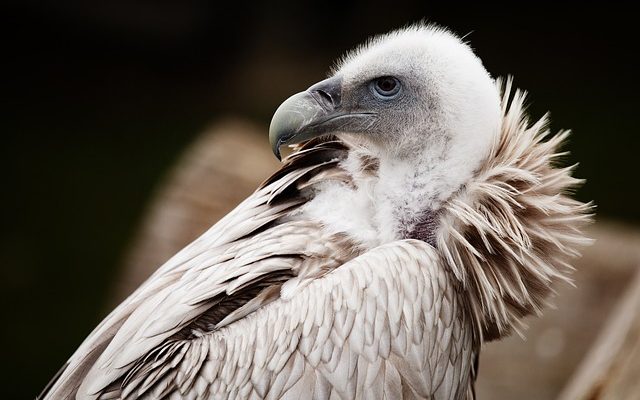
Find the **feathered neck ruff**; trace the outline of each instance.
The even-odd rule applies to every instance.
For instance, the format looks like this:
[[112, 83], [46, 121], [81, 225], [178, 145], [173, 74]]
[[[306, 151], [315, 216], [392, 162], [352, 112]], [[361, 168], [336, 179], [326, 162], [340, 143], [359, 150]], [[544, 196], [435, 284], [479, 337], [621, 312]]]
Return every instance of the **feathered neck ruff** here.
[[557, 159], [567, 153], [558, 151], [568, 135], [568, 130], [550, 136], [546, 115], [531, 126], [524, 112], [525, 92], [516, 90], [510, 103], [511, 79], [504, 84], [500, 79], [497, 83], [503, 91], [502, 105], [503, 119], [499, 138], [490, 155], [471, 180], [446, 203], [441, 211], [436, 240], [436, 245], [469, 301], [470, 312], [476, 322], [480, 338], [486, 341], [499, 338], [520, 327], [523, 316], [540, 313], [553, 289], [552, 285], [558, 281], [570, 281], [566, 275], [572, 268], [568, 261], [579, 255], [577, 248], [590, 243], [580, 229], [590, 221], [592, 205], [579, 202], [568, 196], [583, 181], [570, 176], [575, 166], [563, 168], [556, 166]]

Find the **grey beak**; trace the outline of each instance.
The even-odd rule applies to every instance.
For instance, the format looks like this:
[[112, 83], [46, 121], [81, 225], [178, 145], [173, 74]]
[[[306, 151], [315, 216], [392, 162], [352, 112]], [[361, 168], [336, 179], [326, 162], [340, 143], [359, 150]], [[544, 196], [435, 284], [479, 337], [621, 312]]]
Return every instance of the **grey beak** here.
[[315, 84], [306, 91], [295, 94], [283, 102], [277, 109], [272, 118], [269, 130], [269, 139], [274, 154], [280, 160], [280, 146], [298, 143], [329, 132], [336, 128], [335, 124], [329, 123], [345, 115], [341, 110], [341, 87], [342, 81], [341, 77], [336, 76]]

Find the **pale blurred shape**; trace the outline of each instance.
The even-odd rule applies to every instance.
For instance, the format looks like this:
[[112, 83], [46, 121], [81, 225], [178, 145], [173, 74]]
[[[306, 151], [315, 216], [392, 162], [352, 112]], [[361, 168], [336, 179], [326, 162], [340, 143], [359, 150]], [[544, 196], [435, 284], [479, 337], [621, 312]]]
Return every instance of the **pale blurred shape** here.
[[553, 358], [560, 354], [564, 348], [565, 344], [565, 335], [563, 331], [556, 327], [550, 327], [543, 331], [541, 334], [536, 340], [535, 346], [537, 355], [542, 358]]

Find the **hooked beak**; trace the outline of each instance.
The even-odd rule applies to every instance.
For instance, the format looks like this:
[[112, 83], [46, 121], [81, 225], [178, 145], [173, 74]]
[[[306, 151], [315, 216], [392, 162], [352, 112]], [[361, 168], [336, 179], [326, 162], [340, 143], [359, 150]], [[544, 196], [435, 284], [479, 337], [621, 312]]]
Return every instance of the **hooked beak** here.
[[371, 113], [354, 113], [346, 110], [342, 103], [342, 78], [338, 75], [318, 83], [303, 92], [298, 93], [285, 100], [278, 108], [272, 118], [269, 130], [269, 139], [275, 156], [280, 159], [280, 146], [298, 143], [326, 134], [351, 129], [354, 121]]

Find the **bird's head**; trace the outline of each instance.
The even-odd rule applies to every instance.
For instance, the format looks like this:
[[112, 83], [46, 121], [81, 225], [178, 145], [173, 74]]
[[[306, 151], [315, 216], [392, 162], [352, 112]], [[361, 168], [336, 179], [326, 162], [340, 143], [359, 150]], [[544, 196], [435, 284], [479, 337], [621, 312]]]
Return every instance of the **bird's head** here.
[[571, 169], [553, 167], [566, 133], [549, 137], [545, 118], [530, 126], [523, 108], [524, 94], [516, 90], [510, 103], [510, 82], [504, 88], [504, 95], [468, 45], [447, 30], [431, 26], [417, 25], [375, 38], [344, 57], [330, 77], [287, 99], [274, 114], [269, 133], [274, 153], [279, 156], [280, 146], [300, 142], [324, 135], [336, 135], [352, 151], [341, 166], [349, 172], [365, 172], [355, 160], [376, 157], [376, 174], [361, 175], [378, 179], [365, 186], [366, 194], [378, 194], [374, 219], [379, 237], [389, 241], [395, 238], [418, 238], [432, 243], [440, 251], [447, 266], [465, 289], [479, 331], [486, 340], [498, 338], [518, 327], [518, 320], [527, 315], [540, 312], [551, 289], [551, 282], [563, 279], [568, 259], [578, 254], [576, 248], [588, 243], [580, 229], [589, 219], [590, 205], [578, 202], [565, 195], [580, 182], [570, 176]]
[[468, 45], [451, 33], [441, 28], [419, 25], [393, 32], [376, 38], [345, 56], [330, 77], [287, 99], [274, 114], [271, 124], [269, 134], [274, 153], [279, 157], [281, 146], [300, 142], [320, 135], [333, 134], [351, 143], [357, 143], [383, 158], [402, 159], [415, 156], [429, 159], [433, 162], [441, 162], [446, 159], [459, 160], [455, 165], [472, 171], [488, 153], [499, 131], [501, 117], [499, 92], [493, 80]]

